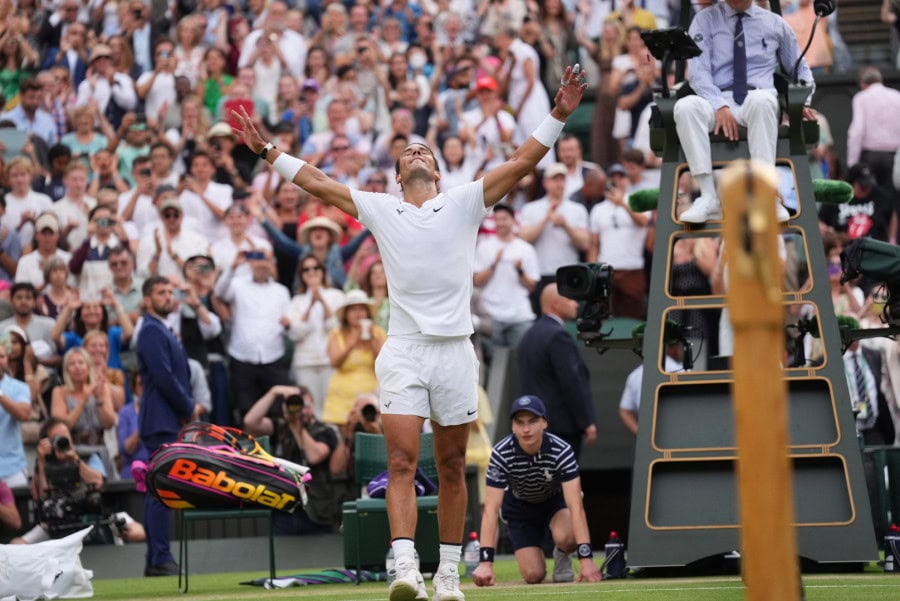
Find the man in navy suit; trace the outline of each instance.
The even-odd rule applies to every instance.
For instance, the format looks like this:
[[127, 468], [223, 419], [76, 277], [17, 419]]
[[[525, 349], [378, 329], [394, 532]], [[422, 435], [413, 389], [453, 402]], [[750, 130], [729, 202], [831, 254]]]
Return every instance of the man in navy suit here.
[[76, 90], [86, 76], [87, 72], [89, 55], [85, 44], [87, 29], [85, 25], [76, 22], [69, 25], [58, 46], [49, 47], [46, 51], [44, 60], [41, 66], [41, 70], [48, 70], [55, 66], [61, 66], [69, 72], [72, 80], [73, 86]]
[[[182, 424], [196, 414], [198, 407], [191, 398], [190, 373], [186, 352], [164, 320], [174, 307], [172, 286], [168, 279], [154, 275], [144, 282], [142, 290], [146, 311], [137, 341], [138, 364], [143, 388], [139, 418], [141, 439], [151, 456], [162, 444], [175, 441]], [[145, 576], [157, 576], [178, 575], [178, 569], [170, 550], [169, 510], [148, 493], [145, 497], [145, 525], [148, 546]]]
[[591, 444], [597, 437], [596, 417], [591, 395], [588, 370], [575, 340], [565, 327], [564, 321], [576, 318], [578, 305], [576, 301], [561, 296], [554, 282], [546, 286], [540, 296], [541, 314], [520, 341], [517, 348], [518, 368], [520, 380], [520, 395], [534, 395], [544, 400], [548, 413], [549, 431], [571, 444], [577, 459], [580, 455], [581, 443]]

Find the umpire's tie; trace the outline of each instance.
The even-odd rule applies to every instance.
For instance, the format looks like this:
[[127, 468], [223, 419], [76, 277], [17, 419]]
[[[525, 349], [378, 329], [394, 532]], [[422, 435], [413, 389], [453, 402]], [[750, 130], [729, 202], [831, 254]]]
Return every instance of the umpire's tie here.
[[744, 11], [736, 13], [737, 21], [734, 33], [733, 87], [733, 98], [737, 104], [742, 104], [747, 96], [748, 85], [747, 80], [747, 64], [746, 47], [742, 21], [745, 15]]
[[865, 376], [861, 361], [862, 357], [861, 351], [858, 351], [853, 354], [854, 372], [854, 377], [857, 390], [857, 397], [859, 413], [858, 418], [862, 420], [867, 420], [871, 414], [871, 408], [867, 385]]

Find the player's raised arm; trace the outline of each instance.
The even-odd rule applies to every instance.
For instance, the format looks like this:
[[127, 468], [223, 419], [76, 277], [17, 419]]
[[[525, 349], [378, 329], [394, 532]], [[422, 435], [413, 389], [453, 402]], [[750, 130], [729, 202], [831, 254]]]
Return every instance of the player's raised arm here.
[[550, 113], [528, 138], [509, 158], [505, 163], [487, 173], [483, 179], [485, 205], [489, 207], [495, 204], [513, 189], [517, 182], [532, 172], [538, 163], [555, 143], [562, 130], [566, 120], [579, 105], [587, 85], [584, 73], [578, 64], [566, 68], [561, 81], [561, 85], [554, 99], [554, 106]]
[[240, 107], [240, 111], [231, 111], [238, 125], [233, 127], [236, 133], [243, 138], [247, 146], [256, 154], [271, 164], [274, 169], [285, 179], [291, 181], [314, 196], [337, 207], [354, 218], [358, 216], [358, 212], [352, 200], [350, 189], [345, 185], [333, 180], [315, 166], [281, 151], [263, 140], [244, 107]]

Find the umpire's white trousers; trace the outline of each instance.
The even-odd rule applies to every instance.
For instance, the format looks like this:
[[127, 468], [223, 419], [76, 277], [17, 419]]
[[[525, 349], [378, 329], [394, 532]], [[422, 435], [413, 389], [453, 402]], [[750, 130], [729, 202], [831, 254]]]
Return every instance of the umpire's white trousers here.
[[[742, 105], [737, 105], [733, 100], [730, 92], [723, 93], [738, 123], [747, 128], [747, 138], [750, 157], [774, 166], [775, 160], [780, 110], [776, 90], [750, 90]], [[712, 174], [712, 161], [709, 135], [715, 127], [715, 111], [708, 101], [695, 94], [678, 100], [674, 108], [674, 117], [678, 136], [692, 174]]]

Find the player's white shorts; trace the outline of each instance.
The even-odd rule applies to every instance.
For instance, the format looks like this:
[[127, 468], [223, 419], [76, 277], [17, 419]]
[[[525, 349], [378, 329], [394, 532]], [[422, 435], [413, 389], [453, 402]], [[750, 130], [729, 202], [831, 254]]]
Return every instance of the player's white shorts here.
[[468, 337], [441, 338], [437, 337], [416, 337], [388, 336], [375, 362], [375, 370], [379, 385], [381, 412], [385, 414], [415, 415], [432, 420], [443, 426], [457, 425], [471, 422], [477, 418], [478, 400], [477, 394], [479, 363], [472, 344]]

